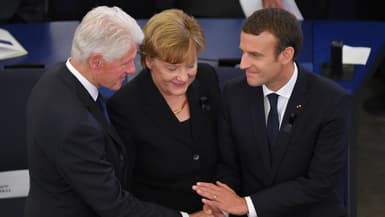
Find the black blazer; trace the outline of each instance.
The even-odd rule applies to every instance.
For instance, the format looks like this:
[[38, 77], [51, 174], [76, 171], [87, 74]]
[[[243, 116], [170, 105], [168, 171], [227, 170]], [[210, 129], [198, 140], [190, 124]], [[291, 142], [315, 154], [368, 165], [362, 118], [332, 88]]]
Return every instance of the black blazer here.
[[250, 196], [256, 209], [258, 215], [264, 217], [305, 217], [326, 216], [331, 217], [346, 216], [342, 195], [337, 194], [339, 181], [346, 165], [346, 152], [350, 114], [350, 95], [334, 83], [313, 73], [307, 72], [300, 67], [297, 81], [287, 106], [276, 143], [273, 145], [271, 158], [266, 136], [266, 125], [264, 109], [264, 103], [262, 87], [249, 87], [244, 77], [235, 79], [226, 84], [223, 91], [224, 111], [219, 137], [222, 138], [220, 149], [223, 159], [220, 169], [221, 179], [235, 188], [244, 196]]
[[101, 111], [86, 90], [80, 83], [67, 69], [64, 64], [46, 73], [33, 89], [28, 102], [27, 111], [27, 133], [30, 179], [30, 191], [26, 202], [25, 217], [62, 217], [75, 216], [79, 217], [154, 216], [180, 216], [179, 212], [159, 207], [155, 205], [141, 202], [132, 196], [126, 189], [127, 179], [132, 178], [127, 175], [127, 155], [125, 147], [116, 132], [106, 120]]
[[179, 210], [189, 212], [197, 211], [202, 209], [202, 204], [200, 198], [190, 187], [198, 181], [214, 181], [217, 158], [217, 136], [216, 126], [220, 92], [216, 74], [213, 68], [206, 64], [199, 64], [196, 78], [188, 88], [187, 95], [191, 114], [190, 123], [192, 137], [186, 134], [181, 128], [181, 124], [170, 109], [165, 100], [153, 82], [151, 76], [151, 71], [143, 70], [124, 87], [113, 95], [108, 102], [108, 108], [112, 122], [125, 142], [132, 137], [134, 143], [126, 143], [129, 151], [135, 153], [135, 159], [132, 190], [135, 196], [146, 201], [150, 201]]

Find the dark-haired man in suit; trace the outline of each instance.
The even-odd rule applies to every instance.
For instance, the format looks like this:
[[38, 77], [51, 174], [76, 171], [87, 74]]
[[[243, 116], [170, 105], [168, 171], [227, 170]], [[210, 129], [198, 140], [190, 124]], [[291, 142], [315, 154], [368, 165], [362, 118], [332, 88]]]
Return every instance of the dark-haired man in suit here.
[[276, 8], [268, 8], [254, 12], [244, 23], [240, 37], [240, 48], [243, 52], [240, 67], [245, 70], [246, 76], [232, 80], [225, 85], [223, 90], [224, 110], [223, 119], [220, 125], [220, 141], [221, 162], [219, 170], [219, 183], [198, 183], [192, 188], [202, 196], [205, 204], [235, 215], [245, 215], [263, 217], [337, 217], [346, 216], [343, 196], [337, 193], [339, 189], [338, 182], [343, 175], [346, 164], [351, 97], [346, 91], [333, 82], [308, 71], [296, 64], [294, 60], [302, 41], [302, 33], [300, 25], [293, 15], [284, 10]]

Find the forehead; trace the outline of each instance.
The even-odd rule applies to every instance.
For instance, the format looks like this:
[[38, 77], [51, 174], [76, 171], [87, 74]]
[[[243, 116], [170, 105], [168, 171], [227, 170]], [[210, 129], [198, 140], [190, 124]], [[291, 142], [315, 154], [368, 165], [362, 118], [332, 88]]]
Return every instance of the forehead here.
[[257, 52], [260, 50], [274, 49], [275, 48], [277, 43], [277, 39], [274, 35], [267, 31], [264, 31], [257, 35], [246, 33], [242, 31], [240, 35], [240, 48], [242, 51], [249, 52]]

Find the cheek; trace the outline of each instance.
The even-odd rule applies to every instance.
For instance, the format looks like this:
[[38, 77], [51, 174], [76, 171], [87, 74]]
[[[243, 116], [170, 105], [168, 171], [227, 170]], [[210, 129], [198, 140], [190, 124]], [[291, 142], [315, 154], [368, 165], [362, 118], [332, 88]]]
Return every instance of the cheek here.
[[135, 72], [136, 71], [136, 67], [134, 62], [132, 62], [126, 66], [124, 72], [124, 73], [127, 72]]
[[195, 72], [189, 75], [189, 84], [190, 84], [195, 80], [197, 72], [195, 70]]

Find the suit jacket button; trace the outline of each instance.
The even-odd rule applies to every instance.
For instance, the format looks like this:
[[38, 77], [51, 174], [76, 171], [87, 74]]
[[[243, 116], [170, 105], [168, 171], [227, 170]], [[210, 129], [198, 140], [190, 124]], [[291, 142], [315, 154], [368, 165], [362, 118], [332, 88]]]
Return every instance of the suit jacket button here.
[[124, 158], [123, 154], [120, 154], [119, 156], [121, 161], [125, 160], [124, 159]]
[[194, 160], [199, 160], [200, 156], [198, 154], [194, 154], [193, 157]]

